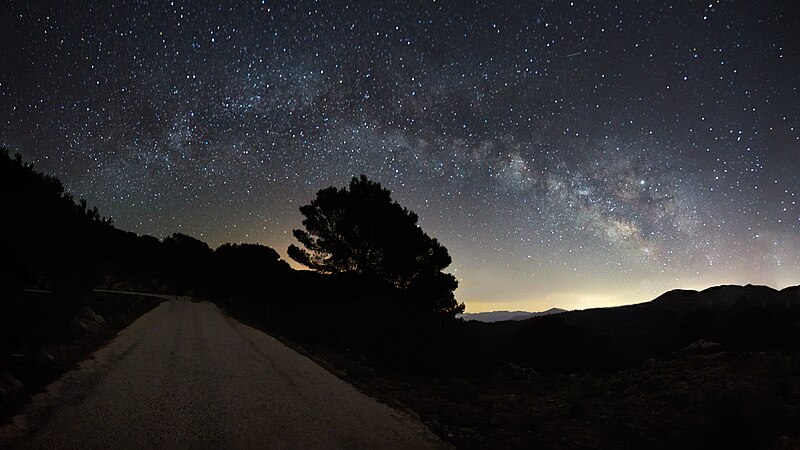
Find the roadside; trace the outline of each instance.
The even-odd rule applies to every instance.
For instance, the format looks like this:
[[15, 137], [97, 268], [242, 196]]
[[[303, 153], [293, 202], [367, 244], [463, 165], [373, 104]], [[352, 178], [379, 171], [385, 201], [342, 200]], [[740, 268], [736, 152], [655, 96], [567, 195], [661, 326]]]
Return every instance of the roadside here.
[[0, 334], [0, 424], [8, 423], [22, 406], [49, 384], [90, 356], [138, 318], [158, 305], [163, 299], [147, 295], [136, 294], [122, 295], [111, 291], [93, 292], [74, 298], [62, 296], [46, 291], [28, 291], [16, 294], [5, 294], [1, 305]]
[[651, 360], [639, 367], [604, 374], [539, 374], [531, 369], [510, 366], [499, 368], [484, 376], [442, 377], [414, 376], [377, 371], [356, 355], [287, 343], [332, 373], [368, 395], [397, 409], [411, 411], [444, 440], [458, 448], [548, 448], [571, 449], [607, 448], [789, 448], [800, 443], [800, 357], [776, 352], [718, 352], [707, 354], [685, 354], [659, 360]]
[[[458, 448], [547, 448], [570, 449], [631, 448], [794, 448], [800, 441], [800, 356], [781, 352], [726, 351], [717, 349], [680, 353], [659, 359], [649, 359], [642, 365], [624, 370], [596, 373], [542, 373], [514, 364], [496, 367], [481, 374], [454, 376], [423, 376], [380, 370], [356, 353], [295, 342], [270, 330], [260, 327], [289, 347], [302, 354], [372, 398], [417, 417], [443, 440]], [[244, 318], [236, 318], [252, 326], [260, 328]]]

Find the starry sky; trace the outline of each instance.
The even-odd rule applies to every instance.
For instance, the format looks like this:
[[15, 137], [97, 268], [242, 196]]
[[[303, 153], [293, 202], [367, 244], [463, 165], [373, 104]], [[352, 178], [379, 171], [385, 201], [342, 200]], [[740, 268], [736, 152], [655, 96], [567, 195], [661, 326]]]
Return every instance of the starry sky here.
[[391, 190], [395, 200], [419, 214], [421, 227], [448, 247], [460, 286], [456, 294], [470, 312], [503, 309], [587, 308], [646, 301], [671, 288], [703, 288], [721, 283], [764, 284], [779, 288], [800, 283], [800, 52], [800, 4], [789, 1], [413, 1], [88, 1], [34, 2], [12, 0], [0, 6], [0, 143], [65, 182], [66, 188], [114, 218], [116, 227], [159, 237], [182, 231], [216, 246], [225, 242], [258, 242], [284, 254], [303, 218], [297, 209], [324, 186], [343, 186], [362, 172]]

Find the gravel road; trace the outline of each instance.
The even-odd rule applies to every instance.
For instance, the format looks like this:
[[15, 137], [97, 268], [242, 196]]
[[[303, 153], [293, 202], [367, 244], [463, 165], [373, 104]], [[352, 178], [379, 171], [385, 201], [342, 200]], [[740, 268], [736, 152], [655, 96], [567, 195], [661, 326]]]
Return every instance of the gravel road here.
[[433, 448], [445, 446], [418, 421], [368, 397], [271, 337], [222, 314], [214, 304], [172, 300], [163, 303], [124, 330], [107, 346], [39, 395], [13, 423], [0, 429], [0, 447], [41, 448]]

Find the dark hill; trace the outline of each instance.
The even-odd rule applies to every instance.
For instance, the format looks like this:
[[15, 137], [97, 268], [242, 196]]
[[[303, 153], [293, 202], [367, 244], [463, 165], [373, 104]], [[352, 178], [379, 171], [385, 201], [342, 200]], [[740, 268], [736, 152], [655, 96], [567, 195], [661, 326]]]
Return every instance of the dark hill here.
[[767, 306], [781, 300], [782, 296], [779, 291], [766, 286], [748, 285], [744, 286], [728, 285], [723, 285], [706, 289], [702, 291], [684, 290], [674, 290], [663, 294], [653, 301], [666, 308], [693, 309], [700, 307], [728, 307], [736, 305], [760, 305]]
[[[713, 348], [724, 350], [761, 350], [800, 351], [800, 287], [792, 287], [779, 291], [768, 287], [747, 285], [743, 286], [718, 286], [701, 291], [679, 290], [667, 292], [651, 302], [620, 307], [589, 309], [533, 318], [518, 322], [510, 321], [491, 323], [464, 322], [473, 346], [498, 365], [509, 362], [546, 371], [589, 372], [615, 370], [637, 365], [650, 358], [659, 358], [680, 352], [699, 340], [721, 344]], [[475, 361], [482, 359], [474, 354]]]

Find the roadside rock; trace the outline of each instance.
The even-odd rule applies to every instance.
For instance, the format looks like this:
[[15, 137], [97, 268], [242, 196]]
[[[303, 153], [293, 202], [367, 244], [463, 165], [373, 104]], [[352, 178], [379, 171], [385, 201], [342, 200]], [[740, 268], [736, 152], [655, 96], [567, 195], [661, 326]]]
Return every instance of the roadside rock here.
[[654, 358], [649, 358], [642, 364], [642, 368], [646, 370], [654, 370], [658, 365], [658, 361]]
[[693, 354], [704, 353], [711, 353], [718, 352], [722, 350], [722, 345], [716, 342], [700, 339], [681, 350], [681, 353], [689, 353]]
[[539, 374], [534, 369], [526, 367], [522, 367], [514, 362], [508, 363], [508, 369], [515, 378], [528, 379], [536, 378]]
[[5, 400], [17, 397], [24, 386], [22, 382], [13, 377], [9, 372], [5, 371], [5, 372], [0, 373], [0, 403], [4, 402]]
[[105, 323], [105, 319], [94, 311], [91, 307], [87, 306], [78, 311], [72, 319], [72, 328], [74, 332], [81, 334], [91, 334], [99, 331], [100, 327]]
[[768, 449], [781, 450], [785, 449], [787, 450], [800, 448], [800, 437], [796, 436], [782, 436], [774, 442], [771, 446], [767, 447]]
[[35, 364], [38, 369], [48, 369], [52, 367], [55, 363], [56, 358], [53, 349], [44, 350], [46, 349], [40, 349], [36, 354], [35, 360]]

